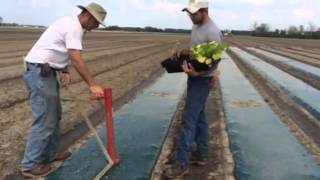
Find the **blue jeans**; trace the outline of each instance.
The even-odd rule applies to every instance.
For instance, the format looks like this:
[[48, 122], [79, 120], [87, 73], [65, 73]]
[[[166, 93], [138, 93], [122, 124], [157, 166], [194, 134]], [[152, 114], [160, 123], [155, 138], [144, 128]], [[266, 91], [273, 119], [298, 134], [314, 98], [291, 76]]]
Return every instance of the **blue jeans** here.
[[200, 156], [208, 156], [208, 126], [207, 119], [205, 113], [205, 107], [206, 101], [212, 86], [211, 83], [211, 77], [189, 77], [188, 79], [186, 103], [182, 117], [182, 130], [180, 136], [178, 140], [177, 147], [176, 162], [180, 165], [184, 166], [189, 164], [190, 155], [192, 150], [192, 145], [195, 141], [196, 145], [196, 150], [194, 153]]
[[28, 64], [28, 70], [23, 76], [31, 101], [33, 121], [32, 126], [30, 130], [24, 156], [21, 163], [21, 167], [23, 171], [30, 170], [35, 164], [44, 163], [50, 161], [54, 155], [57, 151], [59, 142], [59, 122], [61, 118], [61, 107], [59, 93], [59, 85], [56, 76], [56, 72], [52, 71], [47, 77], [42, 77], [40, 74], [41, 68], [34, 65]]

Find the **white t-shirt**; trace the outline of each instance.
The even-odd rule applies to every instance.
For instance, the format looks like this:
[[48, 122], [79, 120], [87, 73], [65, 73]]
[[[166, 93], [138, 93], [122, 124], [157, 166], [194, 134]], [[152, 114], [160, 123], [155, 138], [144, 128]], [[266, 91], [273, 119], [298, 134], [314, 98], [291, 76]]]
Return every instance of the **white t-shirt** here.
[[49, 26], [32, 48], [27, 55], [25, 59], [27, 62], [34, 63], [49, 63], [52, 68], [60, 69], [65, 68], [68, 64], [68, 49], [73, 49], [82, 50], [82, 41], [83, 35], [85, 30], [82, 27], [77, 16], [70, 17], [65, 17], [55, 22]]

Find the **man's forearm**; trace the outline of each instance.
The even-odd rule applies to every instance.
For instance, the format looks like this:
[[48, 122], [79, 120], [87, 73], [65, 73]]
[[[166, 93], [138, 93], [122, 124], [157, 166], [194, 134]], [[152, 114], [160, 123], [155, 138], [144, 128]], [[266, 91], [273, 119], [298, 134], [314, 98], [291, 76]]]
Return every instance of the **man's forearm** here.
[[188, 56], [190, 55], [190, 53], [189, 49], [182, 49], [181, 51], [180, 49], [179, 55]]
[[69, 55], [72, 63], [77, 71], [80, 75], [86, 82], [89, 86], [90, 87], [96, 85], [96, 84], [92, 76], [89, 71], [88, 67], [87, 66], [82, 59], [80, 50], [74, 50], [70, 49], [69, 51]]
[[91, 86], [96, 85], [96, 84], [91, 74], [90, 73], [88, 68], [85, 63], [81, 60], [72, 60], [72, 63], [77, 71], [80, 75], [86, 82], [89, 86]]

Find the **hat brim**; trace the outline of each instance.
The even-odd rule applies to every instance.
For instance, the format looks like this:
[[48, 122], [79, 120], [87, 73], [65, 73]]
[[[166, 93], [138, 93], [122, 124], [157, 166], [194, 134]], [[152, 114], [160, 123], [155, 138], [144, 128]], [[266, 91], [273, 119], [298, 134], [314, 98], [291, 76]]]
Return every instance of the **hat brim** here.
[[192, 14], [193, 14], [200, 10], [200, 8], [190, 7], [190, 6], [183, 9], [182, 10], [182, 11], [186, 11]]
[[99, 24], [100, 24], [105, 27], [107, 26], [103, 23], [105, 22], [103, 22], [98, 18], [94, 15], [96, 14], [91, 13], [90, 10], [85, 7], [81, 5], [76, 6], [82, 10], [87, 10], [95, 19], [95, 20], [99, 22]]

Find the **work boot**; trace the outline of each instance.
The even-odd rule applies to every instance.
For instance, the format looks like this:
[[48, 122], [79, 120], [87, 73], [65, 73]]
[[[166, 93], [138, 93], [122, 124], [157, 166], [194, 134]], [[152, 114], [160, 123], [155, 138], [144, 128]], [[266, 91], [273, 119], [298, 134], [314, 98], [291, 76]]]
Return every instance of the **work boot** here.
[[71, 152], [66, 151], [61, 153], [56, 153], [52, 160], [50, 161], [52, 162], [59, 161], [63, 161], [70, 157], [71, 156]]
[[187, 165], [183, 166], [176, 163], [174, 163], [174, 164], [170, 166], [170, 167], [165, 170], [164, 175], [165, 177], [169, 179], [173, 179], [180, 178], [187, 174], [188, 174], [189, 170], [188, 166]]
[[203, 166], [207, 164], [208, 158], [206, 156], [202, 156], [193, 154], [190, 159], [190, 164], [194, 165]]
[[50, 173], [51, 169], [50, 165], [46, 164], [37, 164], [33, 166], [30, 170], [24, 171], [21, 172], [23, 176], [31, 178], [35, 178], [39, 177], [38, 178], [47, 176]]

